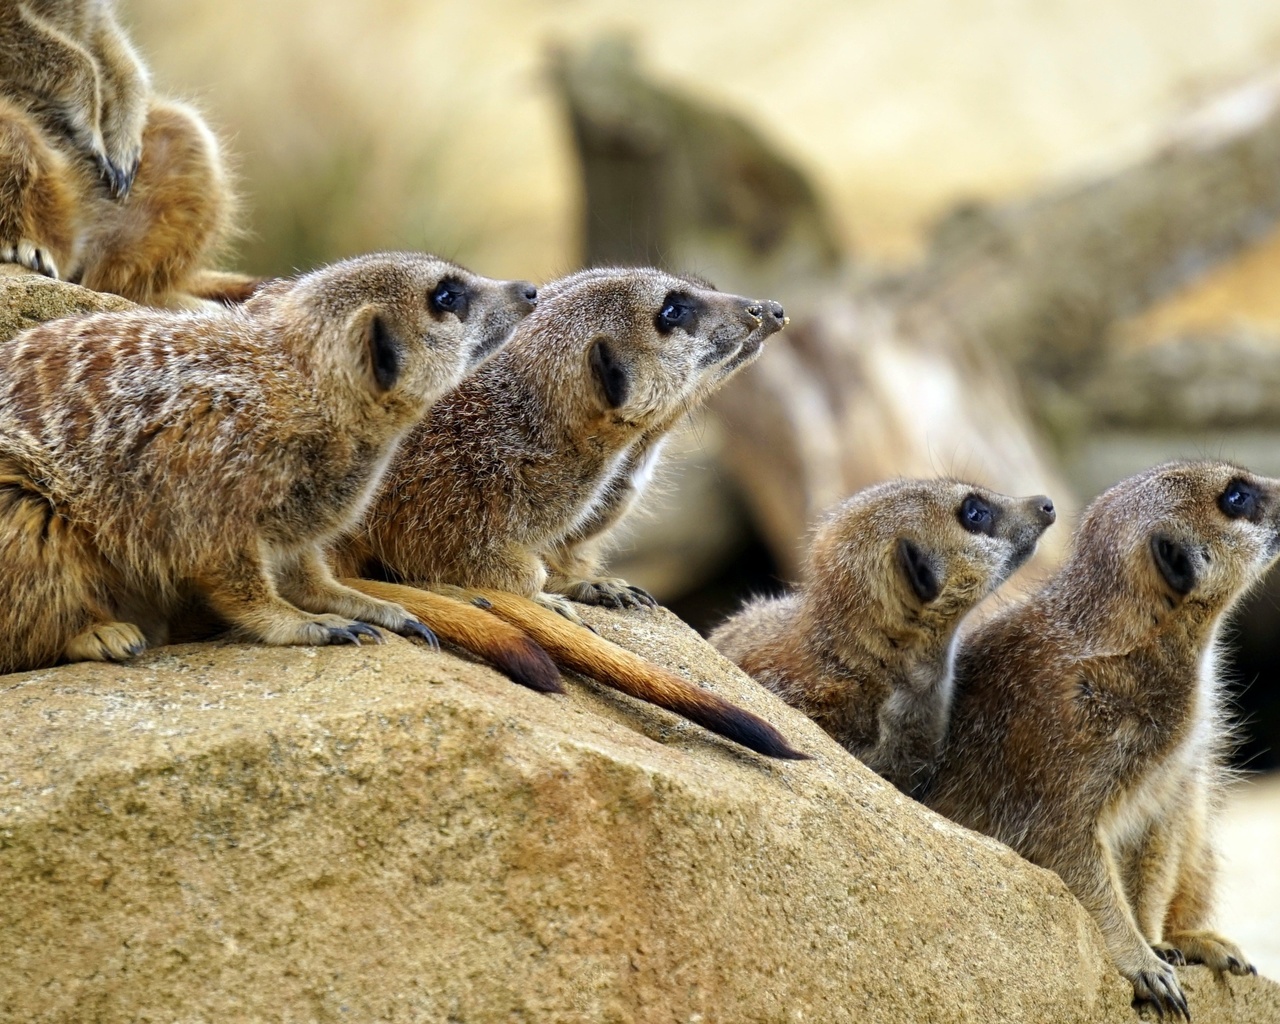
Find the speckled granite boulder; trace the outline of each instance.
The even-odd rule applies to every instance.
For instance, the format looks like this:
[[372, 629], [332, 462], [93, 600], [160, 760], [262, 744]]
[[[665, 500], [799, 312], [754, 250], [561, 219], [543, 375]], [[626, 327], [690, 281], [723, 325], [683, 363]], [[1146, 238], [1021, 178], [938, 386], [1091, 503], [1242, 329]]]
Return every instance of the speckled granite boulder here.
[[130, 309], [133, 304], [119, 296], [91, 291], [77, 286], [59, 282], [12, 265], [0, 264], [0, 342], [6, 341], [19, 332], [37, 323], [69, 315], [91, 312]]
[[[210, 643], [161, 649], [128, 666], [80, 665], [0, 678], [0, 1019], [18, 1021], [147, 1021], [766, 1022], [1134, 1022], [1129, 986], [1108, 966], [1097, 931], [1057, 878], [903, 798], [726, 662], [670, 614], [588, 612], [600, 633], [697, 679], [769, 718], [816, 759], [801, 763], [770, 763], [664, 713], [575, 678], [560, 697], [524, 691], [488, 668], [391, 637], [384, 646], [311, 650]], [[1216, 980], [1202, 967], [1180, 971], [1197, 1024], [1280, 1020], [1280, 987], [1260, 978]]]

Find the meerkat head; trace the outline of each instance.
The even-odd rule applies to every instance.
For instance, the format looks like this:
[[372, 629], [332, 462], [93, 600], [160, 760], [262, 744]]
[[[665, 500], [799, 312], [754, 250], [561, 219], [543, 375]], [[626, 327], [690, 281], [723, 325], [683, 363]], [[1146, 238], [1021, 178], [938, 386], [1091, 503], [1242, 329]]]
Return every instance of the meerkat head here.
[[543, 323], [566, 338], [562, 356], [578, 362], [589, 385], [590, 397], [603, 420], [640, 427], [660, 422], [696, 405], [739, 369], [759, 355], [764, 340], [788, 323], [780, 304], [721, 293], [704, 281], [641, 268], [596, 268], [563, 278], [544, 289], [544, 304], [528, 327], [536, 332]]
[[896, 480], [866, 489], [843, 502], [819, 525], [810, 553], [805, 589], [811, 601], [824, 602], [841, 618], [853, 616], [884, 627], [888, 635], [955, 626], [966, 612], [994, 590], [1031, 556], [1042, 533], [1057, 519], [1053, 503], [1044, 495], [1020, 498], [1005, 496], [975, 485], [951, 480]]
[[1101, 607], [1109, 594], [1121, 599], [1124, 622], [1145, 629], [1175, 615], [1208, 626], [1264, 575], [1280, 553], [1280, 480], [1262, 477], [1225, 461], [1170, 462], [1128, 479], [1107, 490], [1084, 511], [1067, 571], [1084, 598]]
[[488, 280], [449, 261], [421, 253], [383, 253], [344, 260], [291, 281], [276, 282], [261, 289], [243, 306], [247, 315], [274, 317], [281, 325], [280, 336], [287, 350], [347, 382], [352, 392], [380, 407], [399, 410], [415, 418], [505, 343], [517, 323], [537, 306], [537, 290], [530, 282]]

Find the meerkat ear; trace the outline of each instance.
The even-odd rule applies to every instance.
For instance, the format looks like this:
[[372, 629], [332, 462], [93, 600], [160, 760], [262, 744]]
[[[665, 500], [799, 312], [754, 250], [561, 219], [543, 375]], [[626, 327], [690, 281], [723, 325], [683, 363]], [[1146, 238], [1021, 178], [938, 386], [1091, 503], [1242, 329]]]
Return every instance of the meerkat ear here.
[[608, 407], [617, 408], [625, 403], [629, 390], [629, 379], [626, 366], [616, 358], [608, 339], [602, 337], [596, 339], [592, 344], [589, 358], [591, 368], [597, 379]]
[[940, 595], [941, 584], [934, 568], [923, 551], [913, 542], [905, 538], [899, 541], [898, 550], [899, 560], [907, 580], [922, 603], [930, 603]]
[[1168, 585], [1177, 593], [1184, 596], [1188, 594], [1194, 589], [1198, 582], [1195, 564], [1187, 549], [1177, 541], [1163, 533], [1152, 536], [1151, 545], [1152, 554], [1157, 568]]
[[382, 316], [375, 312], [369, 318], [364, 329], [364, 339], [369, 355], [373, 376], [377, 389], [383, 392], [390, 390], [399, 379], [402, 367], [402, 355], [400, 343]]

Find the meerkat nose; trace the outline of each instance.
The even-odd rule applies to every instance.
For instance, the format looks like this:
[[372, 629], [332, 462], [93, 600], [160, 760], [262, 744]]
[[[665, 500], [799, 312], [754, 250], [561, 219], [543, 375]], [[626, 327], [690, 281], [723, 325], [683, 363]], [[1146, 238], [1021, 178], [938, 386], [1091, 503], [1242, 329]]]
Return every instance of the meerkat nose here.
[[538, 294], [536, 286], [529, 282], [521, 281], [514, 284], [513, 289], [516, 294], [528, 302], [531, 306], [536, 305]]
[[765, 307], [770, 315], [779, 323], [785, 325], [788, 321], [783, 308], [780, 304], [774, 301], [765, 302]]
[[1040, 496], [1031, 500], [1036, 509], [1038, 518], [1047, 526], [1053, 524], [1056, 520], [1056, 509], [1051, 499], [1046, 496]]

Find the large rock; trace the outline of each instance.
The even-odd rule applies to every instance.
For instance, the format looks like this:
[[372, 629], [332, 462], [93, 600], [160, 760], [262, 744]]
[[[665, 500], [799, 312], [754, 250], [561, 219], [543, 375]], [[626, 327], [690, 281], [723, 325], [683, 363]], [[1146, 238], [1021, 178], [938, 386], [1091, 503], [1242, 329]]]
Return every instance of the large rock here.
[[[524, 691], [488, 668], [391, 637], [384, 646], [311, 650], [218, 644], [163, 648], [127, 666], [85, 664], [0, 678], [0, 1020], [21, 1021], [310, 1021], [751, 1022], [1134, 1021], [1129, 988], [1107, 963], [1096, 928], [1054, 875], [908, 801], [727, 663], [670, 614], [590, 612], [598, 630], [769, 717], [816, 759], [802, 763], [768, 762], [669, 715], [576, 678], [560, 698]], [[1197, 1024], [1280, 1021], [1280, 987], [1259, 978], [1222, 979], [1196, 967], [1180, 971]]]
[[74, 285], [59, 282], [11, 264], [0, 264], [0, 341], [7, 340], [20, 331], [41, 322], [65, 316], [92, 312], [121, 310], [133, 308], [133, 304], [119, 296], [96, 292]]

